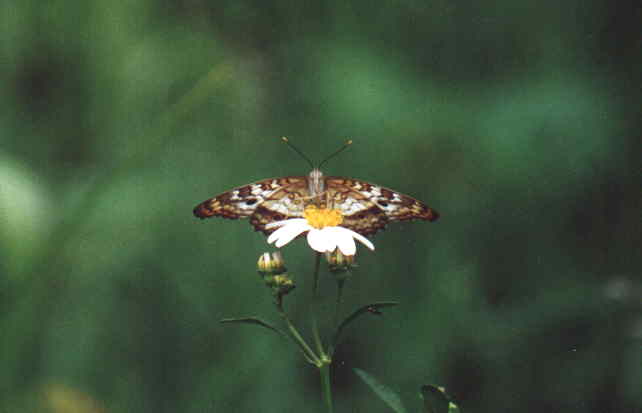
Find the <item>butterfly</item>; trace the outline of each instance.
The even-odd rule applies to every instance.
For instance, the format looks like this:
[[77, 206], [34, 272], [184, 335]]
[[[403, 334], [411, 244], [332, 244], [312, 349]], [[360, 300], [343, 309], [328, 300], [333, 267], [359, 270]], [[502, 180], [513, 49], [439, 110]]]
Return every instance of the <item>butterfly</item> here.
[[343, 217], [342, 226], [364, 235], [374, 234], [389, 222], [411, 220], [415, 219], [431, 221], [435, 221], [439, 216], [438, 212], [418, 200], [390, 189], [357, 179], [331, 176], [324, 176], [319, 169], [313, 169], [308, 176], [295, 176], [267, 179], [239, 187], [223, 193], [198, 204], [193, 211], [195, 216], [202, 219], [215, 216], [231, 219], [248, 218], [256, 231], [260, 231], [267, 235], [276, 229], [266, 229], [267, 223], [293, 218], [302, 218], [305, 206], [314, 203], [321, 207], [338, 209]]
[[[390, 189], [358, 179], [323, 175], [319, 168], [324, 162], [350, 145], [352, 141], [348, 141], [344, 147], [313, 168], [308, 176], [291, 176], [267, 179], [235, 188], [200, 203], [192, 210], [195, 216], [202, 219], [216, 216], [231, 219], [248, 218], [254, 229], [268, 235], [277, 228], [265, 228], [268, 223], [294, 218], [302, 218], [306, 206], [312, 204], [318, 207], [338, 209], [343, 217], [342, 226], [364, 235], [373, 234], [382, 229], [390, 222], [420, 219], [434, 222], [440, 215], [435, 210], [418, 200]], [[299, 150], [292, 147], [300, 154], [311, 163]], [[282, 138], [288, 144], [287, 138]]]

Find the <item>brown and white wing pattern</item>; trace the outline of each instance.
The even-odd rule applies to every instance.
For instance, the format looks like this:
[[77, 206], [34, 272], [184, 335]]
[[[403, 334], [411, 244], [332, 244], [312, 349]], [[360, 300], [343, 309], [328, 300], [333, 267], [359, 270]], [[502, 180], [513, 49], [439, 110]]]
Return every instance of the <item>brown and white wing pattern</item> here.
[[268, 179], [260, 181], [230, 190], [207, 200], [197, 205], [193, 211], [195, 216], [203, 219], [215, 216], [231, 219], [249, 218], [256, 231], [261, 231], [267, 235], [275, 229], [267, 230], [264, 226], [271, 222], [292, 218], [302, 217], [304, 208], [302, 199], [309, 195], [306, 177], [299, 176], [295, 177], [288, 177]]
[[437, 212], [423, 203], [411, 197], [383, 187], [360, 180], [340, 177], [325, 177], [325, 187], [332, 207], [340, 209], [343, 215], [343, 221], [341, 225], [364, 235], [373, 234], [385, 227], [388, 222], [418, 219], [422, 220], [433, 221], [440, 217]]

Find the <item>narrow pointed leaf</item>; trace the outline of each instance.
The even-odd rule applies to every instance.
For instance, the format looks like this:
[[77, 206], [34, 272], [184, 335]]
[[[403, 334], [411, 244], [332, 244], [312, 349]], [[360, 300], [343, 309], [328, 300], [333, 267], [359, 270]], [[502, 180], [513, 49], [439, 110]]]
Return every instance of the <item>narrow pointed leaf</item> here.
[[223, 323], [236, 323], [251, 324], [255, 325], [260, 326], [273, 331], [284, 337], [288, 337], [284, 333], [277, 328], [273, 326], [267, 322], [255, 317], [247, 317], [245, 318], [235, 318], [221, 319], [220, 322]]
[[277, 333], [281, 336], [286, 339], [290, 338], [301, 352], [305, 359], [311, 364], [316, 365], [315, 361], [310, 358], [302, 348], [301, 348], [293, 337], [289, 336], [277, 328], [265, 321], [255, 317], [249, 317], [245, 318], [237, 318], [221, 319], [220, 322], [223, 323], [238, 323], [251, 324], [266, 328]]
[[343, 321], [337, 328], [330, 344], [330, 355], [336, 347], [340, 339], [341, 334], [345, 328], [349, 324], [363, 314], [367, 314], [382, 315], [381, 308], [395, 306], [399, 304], [398, 302], [378, 302], [363, 306], [358, 309], [345, 319]]
[[454, 403], [450, 402], [450, 399], [443, 388], [430, 385], [422, 385], [420, 394], [424, 403], [424, 411], [427, 413], [459, 413], [458, 407]]
[[386, 403], [395, 413], [408, 413], [402, 403], [400, 396], [394, 391], [374, 378], [372, 375], [358, 368], [354, 368], [355, 373], [378, 395], [380, 399]]

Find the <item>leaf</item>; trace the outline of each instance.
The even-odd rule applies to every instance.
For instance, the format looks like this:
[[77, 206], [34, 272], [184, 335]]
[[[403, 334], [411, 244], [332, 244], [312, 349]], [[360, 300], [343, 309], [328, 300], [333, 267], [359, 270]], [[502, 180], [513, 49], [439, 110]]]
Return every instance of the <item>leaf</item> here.
[[330, 344], [329, 350], [329, 354], [332, 355], [340, 339], [340, 336], [345, 327], [357, 318], [362, 315], [368, 313], [378, 315], [382, 315], [381, 311], [378, 310], [381, 308], [395, 306], [399, 304], [398, 302], [379, 302], [370, 304], [361, 307], [355, 311], [349, 316], [338, 326], [336, 331]]
[[284, 337], [288, 337], [284, 333], [277, 328], [273, 326], [267, 322], [255, 317], [248, 317], [244, 318], [235, 318], [221, 319], [220, 322], [223, 323], [240, 323], [257, 325], [266, 328], [275, 332]]
[[451, 402], [449, 397], [445, 392], [445, 388], [429, 385], [422, 385], [420, 394], [424, 403], [424, 409], [426, 413], [459, 413], [459, 408], [455, 403]]
[[245, 318], [237, 318], [221, 319], [220, 322], [223, 323], [241, 323], [257, 325], [273, 331], [277, 333], [286, 339], [290, 338], [298, 348], [301, 352], [305, 359], [310, 363], [316, 366], [317, 364], [306, 352], [293, 337], [287, 335], [283, 332], [277, 328], [266, 322], [258, 318], [254, 317], [247, 317]]
[[390, 388], [381, 383], [368, 373], [358, 368], [354, 368], [355, 373], [378, 395], [380, 399], [384, 401], [395, 413], [408, 413], [402, 403], [400, 396]]
[[449, 404], [448, 413], [460, 413], [460, 409], [459, 408], [455, 403], [451, 402], [449, 402]]

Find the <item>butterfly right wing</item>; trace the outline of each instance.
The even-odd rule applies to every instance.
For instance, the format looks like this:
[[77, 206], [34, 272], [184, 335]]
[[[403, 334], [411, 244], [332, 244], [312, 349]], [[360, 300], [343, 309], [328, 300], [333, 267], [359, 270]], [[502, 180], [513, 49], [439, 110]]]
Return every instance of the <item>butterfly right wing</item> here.
[[432, 221], [438, 219], [439, 215], [435, 210], [414, 198], [381, 186], [356, 179], [337, 177], [327, 177], [325, 182], [330, 198], [334, 200], [335, 206], [341, 210], [344, 217], [342, 225], [359, 233], [365, 235], [373, 234], [384, 228], [388, 222], [411, 220], [416, 219]]

